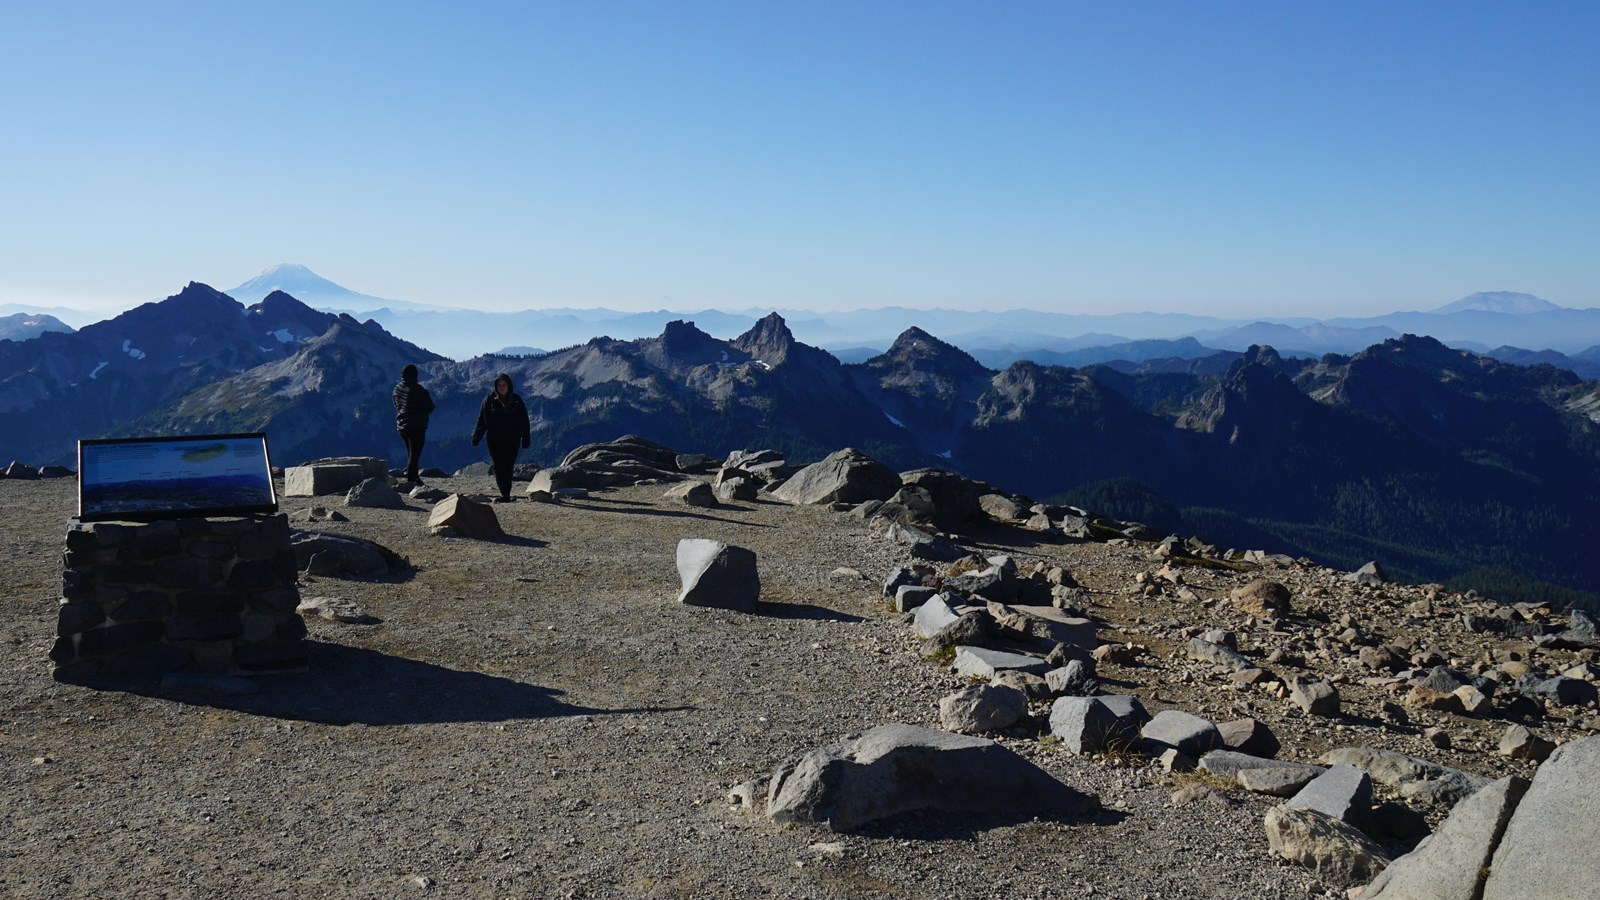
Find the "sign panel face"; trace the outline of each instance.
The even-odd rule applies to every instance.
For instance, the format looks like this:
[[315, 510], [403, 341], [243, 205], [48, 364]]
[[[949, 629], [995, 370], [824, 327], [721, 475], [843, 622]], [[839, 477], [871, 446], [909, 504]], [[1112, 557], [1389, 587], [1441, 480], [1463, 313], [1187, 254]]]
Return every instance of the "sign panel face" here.
[[116, 519], [143, 520], [211, 515], [229, 515], [277, 511], [277, 503], [264, 433], [246, 434], [81, 440], [78, 445], [79, 519], [85, 521]]

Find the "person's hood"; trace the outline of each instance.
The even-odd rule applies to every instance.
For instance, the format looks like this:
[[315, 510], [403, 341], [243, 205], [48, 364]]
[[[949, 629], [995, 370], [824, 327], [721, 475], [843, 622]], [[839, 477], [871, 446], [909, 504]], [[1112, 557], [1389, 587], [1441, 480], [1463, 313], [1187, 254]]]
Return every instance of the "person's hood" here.
[[508, 387], [508, 393], [515, 394], [515, 386], [511, 376], [507, 373], [501, 372], [495, 379], [492, 389], [497, 389], [499, 382], [504, 381]]

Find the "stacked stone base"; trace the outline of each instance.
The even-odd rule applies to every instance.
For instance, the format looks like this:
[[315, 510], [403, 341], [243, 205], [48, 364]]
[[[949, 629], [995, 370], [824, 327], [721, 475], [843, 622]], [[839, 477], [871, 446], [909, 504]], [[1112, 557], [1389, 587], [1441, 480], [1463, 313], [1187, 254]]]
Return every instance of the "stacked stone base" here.
[[152, 523], [73, 523], [67, 533], [57, 642], [51, 652], [57, 680], [74, 681], [186, 671], [245, 674], [300, 670], [306, 665], [305, 624], [298, 612], [297, 571], [286, 517], [275, 515], [229, 519], [190, 518]]

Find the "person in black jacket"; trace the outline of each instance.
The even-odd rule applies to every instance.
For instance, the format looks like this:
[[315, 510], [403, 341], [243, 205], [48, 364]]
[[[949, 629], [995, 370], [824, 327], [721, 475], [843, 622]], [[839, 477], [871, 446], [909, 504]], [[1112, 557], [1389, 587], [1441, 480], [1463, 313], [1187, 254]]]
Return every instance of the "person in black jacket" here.
[[414, 364], [408, 364], [402, 370], [401, 381], [394, 387], [391, 397], [396, 414], [396, 427], [408, 453], [405, 474], [407, 482], [420, 483], [418, 468], [430, 414], [436, 408], [429, 392], [418, 383], [418, 370]]
[[519, 446], [524, 449], [530, 446], [530, 421], [524, 401], [513, 389], [510, 375], [502, 373], [495, 379], [492, 391], [483, 401], [471, 441], [475, 447], [486, 437], [500, 495], [499, 502], [510, 502], [512, 498], [510, 494], [513, 470]]

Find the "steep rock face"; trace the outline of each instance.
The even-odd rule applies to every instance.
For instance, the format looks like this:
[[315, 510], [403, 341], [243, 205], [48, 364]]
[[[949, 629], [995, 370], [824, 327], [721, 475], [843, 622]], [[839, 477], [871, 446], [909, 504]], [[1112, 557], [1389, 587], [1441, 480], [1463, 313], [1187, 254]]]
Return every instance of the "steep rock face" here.
[[1079, 371], [1019, 362], [996, 376], [978, 402], [966, 439], [962, 471], [990, 482], [1015, 484], [1025, 491], [1044, 495], [1086, 481], [1161, 472], [1180, 478], [1195, 465], [1194, 442], [1159, 419], [1134, 407], [1126, 398]]
[[961, 452], [962, 430], [971, 423], [978, 399], [988, 390], [995, 373], [966, 353], [914, 326], [901, 334], [886, 352], [848, 370], [857, 389], [879, 407], [891, 423], [905, 430], [900, 440], [915, 444], [923, 451], [953, 459]]
[[385, 457], [392, 455], [394, 416], [389, 394], [405, 364], [437, 364], [443, 358], [393, 337], [374, 323], [361, 323], [344, 314], [326, 332], [311, 339], [290, 358], [270, 362], [195, 391], [132, 422], [133, 427], [148, 433], [191, 433], [265, 430], [269, 436], [269, 447], [277, 464], [291, 464], [323, 456], [358, 454]]
[[1502, 464], [1516, 469], [1526, 463], [1526, 455], [1539, 453], [1538, 447], [1564, 443], [1566, 427], [1550, 414], [1551, 399], [1581, 384], [1575, 374], [1550, 368], [1514, 366], [1447, 347], [1432, 338], [1407, 336], [1372, 347], [1349, 358], [1329, 357], [1307, 373], [1320, 383], [1309, 392], [1321, 402], [1348, 409], [1401, 430], [1414, 437], [1457, 452], [1479, 448], [1499, 454]]

